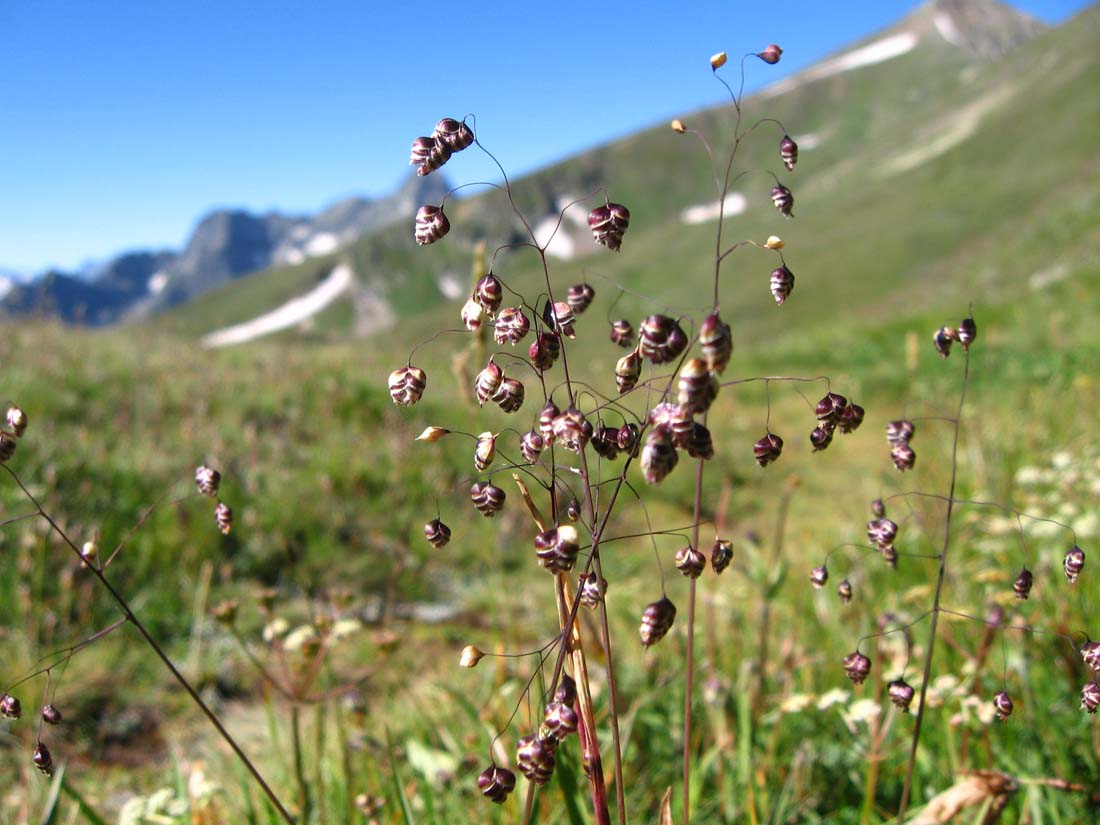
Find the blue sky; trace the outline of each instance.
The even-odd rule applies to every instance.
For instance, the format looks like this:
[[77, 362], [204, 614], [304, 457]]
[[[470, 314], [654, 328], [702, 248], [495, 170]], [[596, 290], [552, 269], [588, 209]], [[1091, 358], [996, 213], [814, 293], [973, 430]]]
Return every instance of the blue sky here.
[[[129, 248], [180, 247], [202, 213], [217, 206], [311, 212], [346, 194], [383, 194], [407, 175], [409, 144], [442, 117], [476, 113], [480, 138], [515, 175], [592, 145], [720, 100], [723, 92], [711, 77], [707, 60], [717, 50], [740, 54], [776, 42], [786, 50], [779, 66], [749, 65], [747, 88], [757, 88], [882, 28], [920, 5], [919, 0], [860, 2], [672, 2], [430, 3], [337, 0], [307, 3], [128, 0], [107, 3], [0, 0], [0, 266], [35, 272], [52, 265], [67, 268]], [[1012, 5], [1055, 24], [1088, 4], [1083, 0], [1020, 0]], [[454, 183], [494, 176], [488, 163], [467, 153], [447, 169]]]

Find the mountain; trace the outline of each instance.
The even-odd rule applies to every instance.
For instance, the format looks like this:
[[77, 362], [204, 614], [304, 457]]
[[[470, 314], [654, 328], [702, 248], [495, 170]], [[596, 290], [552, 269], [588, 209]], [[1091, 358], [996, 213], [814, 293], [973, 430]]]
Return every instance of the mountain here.
[[440, 199], [448, 186], [440, 175], [421, 178], [411, 175], [396, 191], [380, 199], [350, 198], [334, 203], [316, 215], [255, 214], [242, 210], [216, 210], [201, 218], [182, 251], [128, 251], [106, 262], [92, 278], [54, 270], [21, 284], [10, 278], [0, 280], [0, 310], [8, 314], [57, 317], [69, 323], [104, 325], [127, 319], [145, 318], [193, 298], [224, 283], [275, 265], [298, 263], [333, 252], [363, 234], [411, 216], [420, 202]]
[[[1098, 101], [1080, 91], [1100, 85], [1095, 48], [1100, 12], [1094, 7], [1052, 30], [999, 2], [935, 0], [889, 27], [744, 100], [747, 118], [775, 117], [801, 145], [801, 159], [792, 174], [784, 170], [776, 154], [783, 127], [765, 121], [740, 146], [736, 167], [751, 173], [736, 181], [727, 218], [737, 238], [785, 237], [792, 269], [805, 271], [798, 288], [801, 299], [782, 309], [810, 323], [853, 306], [872, 306], [875, 312], [957, 298], [1004, 294], [1055, 263], [1069, 270], [1088, 257], [1088, 214], [1094, 214], [1095, 143], [1083, 125], [1098, 121]], [[559, 206], [600, 189], [632, 210], [628, 241], [616, 256], [594, 245], [584, 222], [592, 197], [566, 211], [551, 253], [555, 280], [627, 288], [615, 312], [641, 312], [639, 294], [670, 307], [698, 306], [713, 268], [714, 184], [705, 155], [664, 122], [512, 181], [512, 198], [537, 231], [556, 225]], [[355, 269], [356, 283], [395, 318], [428, 330], [457, 321], [455, 302], [468, 287], [473, 249], [482, 240], [491, 252], [523, 236], [505, 198], [489, 193], [452, 202], [447, 211], [452, 229], [445, 241], [417, 249], [409, 225], [366, 235], [339, 255]], [[339, 261], [330, 257], [310, 266], [282, 266], [251, 275], [181, 308], [163, 320], [177, 332], [197, 336], [251, 319], [310, 291]], [[774, 310], [764, 277], [752, 276], [752, 252], [722, 287], [742, 324], [767, 326]], [[718, 151], [731, 142], [732, 107], [725, 103], [679, 116], [689, 127], [705, 134]], [[523, 294], [538, 294], [543, 275], [532, 255], [502, 251], [493, 267]], [[364, 328], [353, 294], [342, 310], [327, 309], [307, 329], [343, 334]], [[769, 197], [771, 171], [795, 191], [797, 220], [777, 222]], [[767, 76], [768, 66], [749, 64], [752, 80]], [[1043, 234], [1061, 240], [1057, 248], [1035, 242]], [[460, 157], [446, 171], [462, 175]]]

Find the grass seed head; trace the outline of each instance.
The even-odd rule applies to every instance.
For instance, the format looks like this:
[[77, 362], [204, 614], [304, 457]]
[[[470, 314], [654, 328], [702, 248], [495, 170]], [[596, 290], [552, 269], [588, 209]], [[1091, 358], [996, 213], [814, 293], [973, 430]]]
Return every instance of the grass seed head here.
[[720, 574], [731, 564], [733, 556], [732, 542], [728, 540], [716, 538], [712, 546], [710, 558], [712, 568], [716, 574]]
[[502, 510], [506, 499], [505, 491], [489, 482], [485, 481], [478, 481], [471, 486], [470, 493], [471, 499], [476, 509], [486, 517], [491, 518], [498, 512]]
[[1095, 714], [1100, 707], [1100, 685], [1095, 680], [1086, 684], [1082, 689], [1081, 707], [1091, 714]]
[[595, 296], [595, 291], [588, 283], [582, 283], [569, 286], [567, 292], [567, 302], [572, 309], [576, 316], [582, 314], [591, 304]]
[[843, 659], [843, 665], [846, 673], [853, 683], [857, 684], [862, 684], [870, 673], [871, 665], [871, 660], [867, 657], [858, 651], [854, 651]]
[[547, 331], [539, 333], [528, 349], [528, 356], [535, 368], [543, 372], [550, 369], [559, 357], [561, 348], [560, 339], [557, 334]]
[[217, 497], [221, 479], [220, 473], [215, 469], [204, 465], [195, 469], [195, 480], [198, 491], [203, 495], [213, 498]]
[[634, 329], [632, 324], [628, 320], [620, 319], [613, 322], [611, 326], [610, 339], [613, 343], [621, 347], [626, 348], [632, 347], [634, 343]]
[[780, 457], [783, 447], [783, 439], [774, 433], [767, 433], [766, 435], [754, 443], [754, 453], [755, 459], [759, 466], [764, 467], [776, 460]]
[[790, 189], [781, 184], [777, 183], [771, 190], [771, 196], [774, 206], [784, 217], [789, 218], [793, 217], [793, 207], [794, 201], [793, 194]]
[[28, 420], [26, 415], [22, 409], [13, 406], [8, 408], [6, 415], [6, 419], [8, 427], [16, 438], [21, 438], [24, 434], [28, 425]]
[[556, 741], [552, 739], [544, 739], [537, 732], [521, 737], [517, 744], [517, 753], [516, 764], [520, 771], [533, 783], [539, 785], [546, 784], [552, 776], [555, 765], [555, 757]]
[[514, 790], [516, 779], [515, 774], [509, 770], [495, 765], [491, 765], [478, 775], [477, 782], [478, 788], [485, 797], [498, 804], [505, 802], [510, 793]]
[[389, 392], [394, 403], [399, 406], [412, 406], [419, 401], [426, 387], [426, 372], [414, 366], [410, 365], [394, 371], [390, 373], [388, 381]]
[[841, 602], [845, 604], [850, 603], [853, 595], [853, 589], [848, 579], [844, 579], [837, 585], [837, 594]]
[[910, 685], [902, 678], [891, 681], [888, 685], [888, 695], [893, 704], [902, 710], [908, 712], [912, 701], [915, 695], [914, 688]]
[[594, 571], [590, 571], [586, 576], [582, 578], [579, 587], [579, 598], [583, 606], [590, 608], [594, 608], [602, 602], [607, 589], [607, 583], [606, 579], [601, 579]]
[[1021, 571], [1013, 583], [1013, 588], [1015, 595], [1018, 600], [1024, 600], [1028, 599], [1033, 585], [1033, 575], [1025, 566]]
[[15, 720], [20, 718], [22, 714], [22, 708], [20, 700], [16, 697], [6, 692], [0, 699], [0, 715], [6, 718]]
[[696, 579], [704, 572], [706, 565], [706, 558], [704, 554], [692, 546], [688, 545], [679, 549], [676, 554], [674, 561], [676, 567], [685, 577]]
[[1000, 721], [1006, 721], [1012, 713], [1014, 708], [1014, 704], [1007, 691], [1001, 690], [994, 694], [992, 700], [996, 717]]
[[1100, 673], [1100, 642], [1089, 641], [1081, 647], [1080, 653], [1085, 664], [1094, 672]]
[[770, 277], [770, 289], [777, 304], [782, 305], [790, 295], [793, 290], [795, 278], [792, 272], [784, 265], [773, 270]]
[[973, 319], [968, 317], [962, 320], [956, 332], [958, 339], [964, 350], [969, 350], [970, 345], [975, 339], [977, 335], [977, 330], [976, 325]]
[[441, 207], [430, 205], [424, 205], [419, 208], [415, 220], [414, 238], [418, 245], [428, 245], [442, 239], [450, 230], [450, 224]]
[[495, 315], [500, 306], [503, 296], [503, 285], [494, 274], [490, 272], [479, 279], [475, 287], [472, 298], [489, 316]]
[[766, 63], [773, 65], [779, 62], [783, 51], [782, 48], [775, 44], [770, 44], [761, 52], [755, 55]]
[[452, 151], [450, 147], [431, 136], [419, 136], [412, 143], [410, 154], [410, 165], [417, 167], [417, 176], [425, 176], [443, 166], [450, 158]]
[[1078, 545], [1074, 544], [1064, 557], [1063, 566], [1067, 581], [1071, 583], [1075, 583], [1084, 566], [1085, 560], [1085, 553]]
[[798, 159], [798, 147], [795, 141], [785, 134], [781, 140], [779, 146], [780, 157], [788, 171], [792, 171]]
[[423, 530], [426, 539], [432, 547], [438, 549], [447, 545], [452, 537], [451, 529], [443, 522], [439, 518], [435, 518], [425, 524]]
[[491, 398], [505, 413], [515, 413], [521, 408], [525, 398], [525, 387], [519, 380], [505, 377]]
[[525, 461], [532, 464], [537, 461], [544, 447], [544, 440], [541, 434], [535, 430], [531, 430], [522, 436], [520, 442], [520, 448], [521, 454]]
[[605, 205], [597, 207], [588, 214], [588, 224], [596, 243], [606, 246], [610, 249], [616, 251], [620, 249], [623, 237], [629, 225], [630, 215], [629, 210], [623, 205], [609, 202]]
[[33, 752], [32, 759], [34, 766], [42, 773], [47, 776], [52, 776], [54, 771], [54, 763], [49, 749], [44, 742], [38, 741]]
[[828, 581], [829, 576], [827, 568], [825, 565], [812, 568], [810, 575], [810, 580], [814, 589], [822, 589]]
[[231, 508], [223, 502], [219, 501], [214, 510], [215, 522], [219, 530], [223, 535], [227, 535], [231, 532], [233, 525], [233, 513]]
[[499, 346], [507, 343], [513, 346], [525, 337], [530, 329], [530, 321], [520, 307], [511, 307], [502, 310], [497, 317], [494, 327], [494, 340]]
[[675, 606], [666, 596], [648, 605], [643, 612], [640, 628], [640, 635], [643, 646], [647, 648], [657, 643], [666, 636], [674, 622], [676, 614]]
[[699, 332], [699, 344], [708, 369], [714, 373], [721, 374], [728, 365], [733, 350], [732, 334], [730, 325], [722, 321], [717, 313], [712, 313], [703, 320]]
[[433, 134], [434, 138], [454, 152], [462, 151], [471, 145], [474, 141], [475, 137], [472, 131], [466, 123], [452, 118], [447, 117], [440, 120], [435, 127]]

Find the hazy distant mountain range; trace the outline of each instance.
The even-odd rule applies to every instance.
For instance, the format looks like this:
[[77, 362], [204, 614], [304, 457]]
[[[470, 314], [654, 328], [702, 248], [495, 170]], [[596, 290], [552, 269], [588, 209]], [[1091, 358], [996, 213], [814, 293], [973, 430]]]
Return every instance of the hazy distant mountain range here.
[[[868, 227], [884, 221], [871, 271], [877, 273], [896, 250], [884, 241], [901, 233], [927, 257], [933, 254], [925, 236], [941, 238], [943, 260], [963, 256], [969, 245], [959, 242], [968, 221], [996, 213], [1001, 221], [983, 232], [1010, 232], [1012, 210], [1025, 208], [1028, 201], [997, 194], [999, 189], [1028, 181], [1003, 169], [1049, 170], [1051, 180], [1077, 181], [1080, 150], [1073, 130], [1017, 129], [1041, 115], [1047, 124], [1063, 119], [1062, 88], [1093, 71], [1090, 54], [1061, 45], [1085, 39], [1099, 17], [1093, 10], [1044, 37], [1049, 27], [997, 0], [930, 0], [903, 20], [761, 91], [769, 109], [805, 130], [796, 136], [815, 161], [799, 167], [799, 197], [829, 219], [862, 215]], [[354, 305], [353, 315], [392, 318], [420, 312], [461, 292], [473, 241], [507, 239], [518, 230], [510, 209], [483, 195], [455, 202], [450, 219], [464, 230], [431, 252], [414, 247], [411, 231], [378, 233], [380, 228], [411, 217], [420, 203], [439, 202], [448, 185], [438, 172], [423, 178], [412, 176], [397, 191], [377, 201], [351, 197], [313, 216], [222, 210], [204, 216], [182, 251], [133, 250], [111, 260], [94, 276], [49, 271], [30, 283], [14, 283], [0, 271], [0, 311], [98, 325], [148, 317], [167, 308], [187, 304], [172, 315], [181, 329], [202, 334], [217, 326], [244, 322], [309, 289], [342, 261], [350, 267], [353, 285], [342, 299]], [[549, 253], [562, 258], [586, 255], [593, 247], [582, 212], [558, 223], [561, 203], [610, 181], [632, 193], [634, 245], [653, 231], [656, 257], [679, 269], [691, 264], [670, 251], [687, 224], [709, 219], [712, 193], [679, 172], [682, 143], [662, 124], [567, 159], [512, 183], [517, 203], [527, 213], [557, 232]], [[981, 143], [981, 161], [1005, 164], [981, 175], [976, 164], [946, 167], [967, 180], [967, 213], [947, 219], [947, 201], [916, 207], [893, 197], [902, 175], [911, 192], [931, 193], [945, 178], [923, 179], [932, 164], [948, 164]], [[685, 115], [696, 125], [724, 128], [726, 105]], [[835, 244], [822, 242], [817, 257], [822, 266], [839, 253]], [[747, 164], [775, 164], [772, 155], [747, 155]], [[1043, 94], [1024, 94], [1024, 83], [1043, 82]], [[1031, 57], [1019, 58], [1019, 47], [1037, 38]], [[872, 191], [880, 197], [872, 211], [862, 214]], [[1033, 62], [1042, 59], [1048, 75], [1033, 75]], [[903, 271], [912, 256], [902, 256], [894, 267]], [[846, 258], [842, 268], [854, 274], [859, 268]], [[228, 284], [202, 301], [195, 297]], [[1018, 254], [1012, 260], [1017, 269], [1026, 263]], [[1055, 146], [1058, 135], [1070, 143]]]
[[376, 199], [355, 197], [339, 201], [315, 215], [256, 214], [241, 210], [216, 210], [201, 218], [183, 250], [140, 250], [123, 252], [99, 267], [94, 275], [52, 270], [21, 284], [14, 273], [0, 272], [0, 308], [9, 314], [58, 317], [66, 322], [99, 325], [140, 318], [186, 301], [223, 283], [272, 266], [296, 263], [331, 252], [368, 233], [413, 215], [421, 203], [440, 200], [448, 187], [446, 181], [439, 173], [425, 177], [410, 175], [404, 184], [390, 195]]

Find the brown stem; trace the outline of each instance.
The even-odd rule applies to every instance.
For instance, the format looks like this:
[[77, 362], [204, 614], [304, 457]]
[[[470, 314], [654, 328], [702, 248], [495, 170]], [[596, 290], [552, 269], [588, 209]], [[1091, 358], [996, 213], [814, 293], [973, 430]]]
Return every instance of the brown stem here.
[[910, 796], [918, 746], [926, 707], [925, 702], [931, 671], [942, 592], [946, 576], [948, 552], [950, 548], [951, 523], [958, 468], [958, 448], [961, 416], [967, 392], [970, 361], [969, 350], [966, 350], [961, 392], [955, 418], [951, 460], [951, 474], [939, 568], [930, 624], [928, 648], [925, 656], [920, 697], [901, 800], [897, 817], [897, 825], [902, 825]]
[[[216, 715], [186, 678], [177, 668], [160, 645], [151, 635], [131, 609], [128, 603], [97, 567], [89, 564], [88, 568], [114, 600], [125, 616], [198, 708], [205, 715], [263, 791], [274, 808], [288, 825], [295, 825], [295, 820], [285, 808], [257, 768], [244, 752]], [[11, 468], [4, 465], [5, 469], [56, 534], [70, 547], [80, 561], [85, 561], [79, 549], [62, 529], [44, 509]]]

